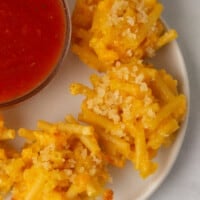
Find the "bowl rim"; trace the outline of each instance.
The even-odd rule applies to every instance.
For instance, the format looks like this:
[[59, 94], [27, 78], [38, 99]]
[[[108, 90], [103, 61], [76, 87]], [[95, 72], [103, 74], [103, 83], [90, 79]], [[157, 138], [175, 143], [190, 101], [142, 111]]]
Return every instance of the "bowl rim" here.
[[68, 3], [68, 1], [64, 0], [60, 0], [63, 6], [64, 13], [66, 22], [66, 27], [65, 40], [64, 42], [62, 51], [60, 56], [56, 65], [52, 67], [52, 69], [43, 80], [34, 87], [24, 94], [22, 94], [22, 95], [4, 102], [0, 103], [0, 109], [15, 105], [24, 101], [35, 95], [45, 87], [46, 87], [56, 74], [63, 62], [65, 57], [69, 50], [70, 46], [71, 37], [72, 31], [71, 18], [70, 11]]

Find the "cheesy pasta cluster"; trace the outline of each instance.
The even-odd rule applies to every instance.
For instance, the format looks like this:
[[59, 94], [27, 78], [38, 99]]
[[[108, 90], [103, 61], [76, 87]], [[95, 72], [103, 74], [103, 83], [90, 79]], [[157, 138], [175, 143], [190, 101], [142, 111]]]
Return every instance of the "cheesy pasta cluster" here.
[[94, 0], [90, 1], [86, 0], [78, 0], [73, 15], [72, 21], [73, 25], [72, 46], [72, 51], [76, 54], [88, 65], [100, 71], [105, 71], [111, 64], [113, 65], [119, 62], [126, 63], [135, 58], [142, 58], [154, 56], [156, 50], [177, 37], [177, 34], [175, 30], [171, 30], [167, 31], [160, 18], [163, 8], [163, 6], [155, 0], [102, 0], [104, 1]]
[[[8, 172], [10, 168], [10, 164], [13, 162], [14, 163], [13, 159], [18, 157], [19, 156], [16, 150], [12, 148], [12, 146], [8, 144], [9, 141], [14, 139], [16, 134], [15, 135], [15, 131], [12, 129], [7, 128], [5, 125], [3, 118], [0, 115], [0, 198], [5, 195], [9, 192], [13, 184], [13, 181], [18, 174], [19, 173], [10, 174], [10, 176]], [[14, 169], [16, 173], [18, 170], [16, 164], [16, 168]]]
[[97, 133], [99, 134], [101, 146], [104, 152], [108, 157], [111, 164], [120, 167], [124, 166], [126, 160], [132, 161], [135, 167], [140, 173], [141, 177], [146, 177], [151, 174], [156, 170], [157, 165], [152, 162], [152, 158], [156, 155], [157, 151], [161, 146], [170, 144], [173, 140], [176, 130], [178, 129], [186, 111], [186, 100], [184, 95], [178, 93], [177, 88], [177, 81], [172, 78], [165, 70], [157, 70], [151, 66], [143, 64], [141, 60], [130, 63], [111, 68], [103, 76], [93, 75], [90, 78], [93, 88], [91, 89], [81, 84], [75, 83], [71, 85], [71, 93], [75, 95], [78, 94], [84, 94], [86, 97], [82, 104], [82, 109], [79, 115], [80, 120], [94, 126]]
[[104, 195], [105, 200], [112, 200], [112, 192], [105, 189], [105, 185], [110, 179], [106, 169], [107, 162], [99, 147], [93, 127], [80, 125], [76, 121], [73, 117], [68, 116], [65, 122], [53, 123], [55, 124], [43, 121], [38, 121], [38, 130], [29, 130], [22, 128], [19, 131], [19, 136], [26, 139], [26, 143], [20, 153], [14, 153], [10, 155], [4, 149], [0, 148], [0, 164], [1, 168], [0, 175], [0, 194], [3, 198], [11, 189], [12, 195], [12, 199], [19, 200], [25, 199], [30, 200], [38, 199], [39, 200], [61, 200], [65, 199], [72, 200], [83, 200], [94, 199], [100, 195]]

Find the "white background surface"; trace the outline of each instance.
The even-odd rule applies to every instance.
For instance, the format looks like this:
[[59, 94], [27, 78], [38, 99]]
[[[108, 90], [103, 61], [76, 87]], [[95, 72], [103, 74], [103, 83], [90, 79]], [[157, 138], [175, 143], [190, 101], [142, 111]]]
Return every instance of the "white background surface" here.
[[191, 103], [189, 123], [184, 142], [181, 151], [173, 168], [169, 175], [162, 185], [158, 189], [151, 197], [150, 200], [200, 200], [200, 102], [200, 34], [200, 0], [161, 0], [165, 7], [164, 14], [163, 14], [165, 19], [170, 26], [176, 28], [179, 34], [178, 42], [184, 57], [186, 64], [189, 76], [191, 95]]

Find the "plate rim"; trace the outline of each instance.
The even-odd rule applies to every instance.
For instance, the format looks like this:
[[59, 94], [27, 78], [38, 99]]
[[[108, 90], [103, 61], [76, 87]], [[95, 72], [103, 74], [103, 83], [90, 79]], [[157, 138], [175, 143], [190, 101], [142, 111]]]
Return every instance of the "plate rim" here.
[[[190, 102], [191, 102], [190, 99], [191, 92], [190, 91], [190, 83], [188, 75], [188, 71], [186, 65], [181, 49], [177, 41], [178, 40], [175, 40], [171, 42], [170, 45], [174, 45], [175, 49], [176, 47], [176, 52], [178, 56], [179, 63], [181, 63], [181, 66], [183, 75], [184, 83], [183, 92], [187, 99], [187, 111], [184, 121], [183, 121], [179, 130], [181, 133], [175, 140], [173, 147], [172, 155], [169, 156], [168, 166], [165, 170], [161, 177], [154, 183], [152, 185], [148, 191], [143, 193], [144, 194], [135, 200], [145, 200], [153, 196], [153, 195], [165, 181], [171, 172], [180, 154], [188, 128], [189, 119], [191, 107]], [[171, 147], [172, 146], [168, 147], [171, 148]]]

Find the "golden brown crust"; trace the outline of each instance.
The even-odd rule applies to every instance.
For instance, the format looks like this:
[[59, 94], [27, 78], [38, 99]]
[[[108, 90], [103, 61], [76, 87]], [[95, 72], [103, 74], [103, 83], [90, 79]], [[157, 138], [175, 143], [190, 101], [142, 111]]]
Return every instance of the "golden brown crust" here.
[[103, 200], [113, 200], [114, 199], [113, 196], [113, 191], [112, 190], [109, 190], [105, 191]]

